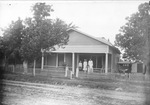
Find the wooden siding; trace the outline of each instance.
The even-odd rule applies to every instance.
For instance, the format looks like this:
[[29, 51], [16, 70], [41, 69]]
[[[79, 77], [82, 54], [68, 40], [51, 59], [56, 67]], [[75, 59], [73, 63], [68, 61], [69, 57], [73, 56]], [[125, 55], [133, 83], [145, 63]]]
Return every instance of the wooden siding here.
[[112, 54], [113, 54], [113, 50], [110, 46], [109, 48], [109, 53]]
[[108, 51], [107, 52], [108, 48], [107, 50], [107, 45], [94, 45], [96, 46], [88, 45], [75, 45], [69, 46], [71, 45], [66, 45], [65, 48], [59, 48], [52, 52], [66, 53], [73, 53], [71, 52], [78, 53], [107, 53]]
[[68, 45], [104, 45], [104, 43], [101, 43], [101, 42], [94, 39], [85, 35], [78, 32], [73, 31], [73, 33], [72, 31], [69, 35], [69, 40]]

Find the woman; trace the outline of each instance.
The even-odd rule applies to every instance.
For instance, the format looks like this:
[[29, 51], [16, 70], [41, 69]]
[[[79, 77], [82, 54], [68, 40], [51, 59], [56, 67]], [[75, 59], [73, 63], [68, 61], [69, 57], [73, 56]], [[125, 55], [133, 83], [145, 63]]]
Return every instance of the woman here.
[[80, 60], [79, 65], [79, 69], [81, 72], [82, 68], [82, 62]]
[[83, 67], [84, 72], [88, 71], [87, 70], [87, 60], [85, 59], [84, 58]]

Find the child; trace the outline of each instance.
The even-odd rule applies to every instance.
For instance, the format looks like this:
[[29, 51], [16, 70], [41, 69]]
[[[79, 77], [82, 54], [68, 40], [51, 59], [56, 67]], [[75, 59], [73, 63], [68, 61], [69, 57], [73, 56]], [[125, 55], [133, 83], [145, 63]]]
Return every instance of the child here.
[[82, 68], [82, 62], [80, 60], [79, 65], [79, 69], [81, 72]]

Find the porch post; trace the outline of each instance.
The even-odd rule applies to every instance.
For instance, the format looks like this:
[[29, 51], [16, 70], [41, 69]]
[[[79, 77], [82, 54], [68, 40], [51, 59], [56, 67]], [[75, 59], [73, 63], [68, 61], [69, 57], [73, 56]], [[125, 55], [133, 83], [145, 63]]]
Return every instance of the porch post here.
[[72, 56], [72, 71], [74, 75], [74, 67], [75, 67], [74, 65], [75, 61], [74, 63], [75, 59], [74, 55], [75, 57], [75, 55], [73, 51]]
[[56, 55], [56, 69], [58, 66], [58, 52]]
[[79, 71], [79, 54], [77, 52], [77, 59], [76, 72], [76, 77], [78, 77]]
[[41, 65], [41, 70], [43, 70], [44, 66], [44, 52], [42, 52], [42, 56]]
[[111, 54], [111, 73], [115, 72], [113, 70], [113, 54]]
[[108, 73], [108, 53], [106, 53], [105, 56], [105, 73]]

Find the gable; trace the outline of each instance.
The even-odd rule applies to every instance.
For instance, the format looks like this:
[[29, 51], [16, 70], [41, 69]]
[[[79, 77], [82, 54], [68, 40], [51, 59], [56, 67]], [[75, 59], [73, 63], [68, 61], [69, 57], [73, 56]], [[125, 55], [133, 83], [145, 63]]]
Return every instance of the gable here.
[[98, 38], [100, 37], [96, 38], [86, 34], [74, 29], [69, 29], [68, 32], [69, 36], [69, 40], [67, 45], [65, 45], [62, 47], [61, 48], [57, 46], [55, 46], [56, 48], [56, 50], [52, 52], [67, 53], [72, 53], [70, 52], [79, 53], [109, 53], [114, 54], [112, 53], [119, 54], [120, 54], [120, 51], [108, 41], [106, 39]]
[[81, 33], [74, 31], [73, 31], [69, 33], [69, 40], [68, 45], [105, 45], [105, 44], [99, 41], [85, 35]]

